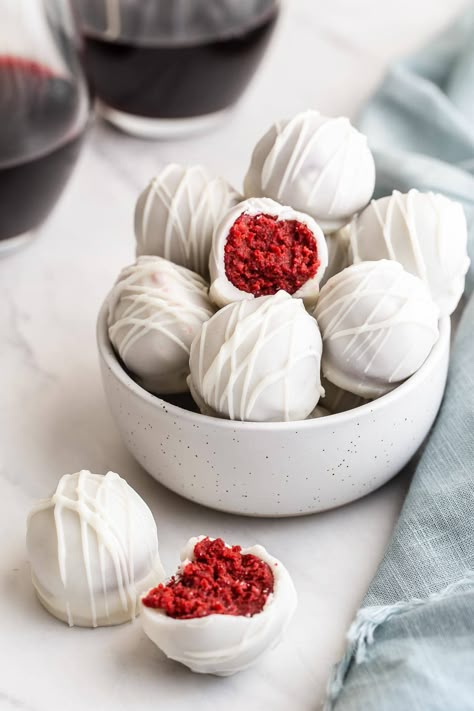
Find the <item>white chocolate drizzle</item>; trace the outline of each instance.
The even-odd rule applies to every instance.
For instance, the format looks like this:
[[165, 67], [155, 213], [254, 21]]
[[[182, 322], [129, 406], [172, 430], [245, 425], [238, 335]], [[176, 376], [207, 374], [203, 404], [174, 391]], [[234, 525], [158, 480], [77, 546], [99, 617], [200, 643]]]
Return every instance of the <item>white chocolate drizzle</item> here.
[[[335, 147], [331, 156], [322, 168], [308, 195], [308, 202], [311, 203], [317, 200], [317, 194], [328, 174], [338, 160], [344, 165], [351, 146], [351, 140], [352, 128], [347, 118], [339, 117], [330, 122], [323, 123], [314, 131], [309, 131], [309, 124], [303, 120], [303, 115], [298, 115], [285, 124], [276, 123], [277, 137], [274, 144], [265, 161], [262, 172], [262, 187], [264, 191], [268, 188], [272, 179], [276, 182], [276, 194], [280, 201], [284, 196], [288, 183], [296, 180], [305, 163], [313, 150], [317, 150], [317, 143], [324, 140], [324, 133], [339, 124], [345, 127], [344, 139]], [[340, 197], [341, 171], [337, 171], [337, 178], [328, 216], [333, 216]], [[276, 167], [280, 158], [281, 153], [290, 153], [290, 158], [283, 171], [275, 171]], [[298, 129], [296, 141], [293, 134]]]
[[[38, 502], [29, 515], [29, 521], [39, 512], [53, 508], [57, 540], [57, 555], [60, 577], [64, 591], [65, 606], [68, 624], [72, 627], [76, 622], [73, 610], [76, 593], [71, 587], [67, 572], [71, 563], [67, 558], [71, 555], [65, 519], [69, 512], [76, 514], [80, 528], [81, 551], [87, 585], [91, 627], [98, 626], [97, 600], [104, 601], [106, 618], [111, 614], [108, 597], [111, 591], [118, 592], [122, 609], [129, 620], [137, 615], [138, 594], [134, 558], [138, 535], [142, 550], [142, 562], [147, 573], [157, 569], [157, 559], [158, 555], [156, 529], [150, 512], [148, 520], [144, 518], [139, 531], [132, 518], [132, 507], [137, 505], [137, 496], [124, 479], [110, 471], [103, 477], [84, 470], [76, 474], [62, 476], [53, 497]], [[95, 577], [91, 558], [90, 543], [95, 540], [90, 536], [91, 531], [95, 535], [100, 569], [98, 581]], [[110, 509], [118, 505], [125, 509], [127, 524], [125, 528], [119, 527]], [[111, 560], [115, 576], [113, 583], [106, 579], [106, 567], [107, 559]]]
[[[438, 310], [421, 281], [404, 271], [399, 263], [383, 260], [373, 262], [364, 262], [347, 269], [332, 278], [322, 290], [314, 313], [320, 326], [324, 345], [323, 358], [323, 373], [333, 383], [363, 397], [374, 397], [387, 391], [395, 383], [411, 374], [421, 365], [438, 337]], [[370, 382], [376, 361], [378, 377], [382, 382], [364, 384], [365, 378]], [[383, 362], [383, 377], [380, 376], [380, 357]], [[339, 372], [344, 366], [345, 372]]]
[[147, 254], [161, 256], [168, 260], [186, 267], [204, 276], [207, 276], [209, 255], [213, 231], [217, 222], [225, 211], [241, 199], [237, 192], [224, 180], [218, 177], [210, 177], [205, 169], [199, 165], [186, 167], [175, 164], [169, 164], [153, 179], [138, 201], [136, 211], [135, 226], [137, 241], [137, 255]]
[[[204, 324], [197, 345], [197, 372], [193, 375], [193, 353], [191, 357], [191, 371], [194, 385], [207, 405], [217, 412], [224, 413], [231, 419], [250, 420], [254, 418], [263, 394], [273, 391], [283, 393], [283, 402], [275, 403], [275, 408], [281, 412], [281, 420], [288, 421], [294, 418], [295, 399], [303, 402], [307, 394], [293, 393], [290, 387], [290, 377], [301, 365], [308, 373], [308, 384], [309, 398], [304, 417], [314, 408], [321, 393], [319, 374], [321, 351], [321, 342], [317, 325], [305, 311], [302, 302], [294, 299], [281, 290], [273, 297], [261, 297], [253, 301], [241, 301], [227, 307], [225, 329], [217, 348], [214, 342], [214, 324], [210, 321]], [[270, 343], [284, 350], [267, 363]], [[257, 369], [262, 372], [262, 362], [267, 362], [263, 377], [256, 376]], [[214, 355], [209, 359], [208, 348]], [[216, 317], [224, 318], [222, 311]]]
[[[191, 337], [185, 340], [177, 334], [184, 331], [192, 334], [200, 324], [208, 319], [215, 312], [208, 299], [208, 290], [206, 282], [197, 274], [159, 258], [141, 257], [136, 264], [124, 269], [109, 298], [109, 336], [118, 349], [122, 360], [126, 361], [128, 351], [142, 338], [151, 331], [157, 331], [164, 337], [176, 343], [185, 354], [189, 355]], [[119, 302], [126, 305], [119, 318], [114, 321], [114, 315]], [[155, 279], [155, 274], [159, 274], [159, 278]]]
[[362, 213], [354, 218], [350, 226], [350, 243], [354, 263], [384, 258], [400, 262], [404, 268], [424, 281], [439, 307], [442, 315], [450, 314], [457, 304], [464, 288], [464, 277], [469, 265], [467, 254], [467, 232], [462, 207], [444, 196], [430, 192], [422, 193], [414, 189], [405, 194], [395, 191], [390, 196], [372, 201]]
[[366, 205], [372, 195], [375, 176], [374, 162], [365, 137], [356, 130], [345, 117], [329, 118], [322, 116], [319, 112], [310, 110], [296, 115], [290, 120], [277, 122], [257, 145], [245, 181], [245, 192], [247, 196], [264, 195], [290, 205], [311, 215], [319, 222], [325, 231], [332, 231], [346, 223], [352, 214]]

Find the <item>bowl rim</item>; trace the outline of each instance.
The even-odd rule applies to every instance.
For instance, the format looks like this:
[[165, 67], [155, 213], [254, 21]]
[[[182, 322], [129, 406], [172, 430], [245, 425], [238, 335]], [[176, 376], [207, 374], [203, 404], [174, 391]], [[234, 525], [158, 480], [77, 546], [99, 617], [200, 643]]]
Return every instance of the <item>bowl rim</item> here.
[[210, 416], [194, 412], [173, 404], [149, 392], [132, 379], [119, 362], [108, 336], [108, 302], [107, 297], [99, 310], [96, 327], [96, 334], [99, 357], [126, 389], [153, 407], [165, 411], [169, 414], [190, 421], [194, 424], [205, 423], [216, 428], [239, 430], [248, 432], [255, 431], [280, 432], [307, 429], [324, 429], [329, 424], [336, 427], [339, 422], [354, 420], [385, 408], [417, 387], [419, 381], [424, 379], [431, 370], [439, 363], [450, 344], [450, 316], [444, 316], [439, 321], [439, 337], [422, 366], [411, 376], [386, 394], [352, 409], [325, 417], [285, 422], [246, 422]]

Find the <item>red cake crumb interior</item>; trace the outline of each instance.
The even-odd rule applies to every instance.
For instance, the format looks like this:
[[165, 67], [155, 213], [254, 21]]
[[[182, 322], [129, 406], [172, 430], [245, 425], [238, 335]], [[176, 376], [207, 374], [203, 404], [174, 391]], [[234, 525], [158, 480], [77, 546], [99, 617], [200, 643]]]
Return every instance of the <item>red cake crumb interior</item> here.
[[145, 606], [164, 610], [169, 617], [187, 619], [202, 617], [215, 614], [251, 616], [262, 611], [268, 597], [273, 591], [274, 581], [272, 572], [268, 564], [252, 554], [242, 554], [240, 546], [227, 547], [221, 538], [214, 539], [204, 538], [195, 545], [194, 552], [195, 560], [187, 564], [179, 574], [173, 577], [166, 585], [160, 584], [146, 595], [142, 601]]
[[249, 215], [244, 213], [234, 223], [229, 232], [224, 252], [224, 261], [226, 275], [230, 282], [239, 289], [257, 296], [274, 294], [279, 290], [283, 290], [292, 295], [307, 281], [315, 275], [320, 264], [315, 238], [307, 226], [295, 220], [279, 220], [274, 216], [266, 214]]

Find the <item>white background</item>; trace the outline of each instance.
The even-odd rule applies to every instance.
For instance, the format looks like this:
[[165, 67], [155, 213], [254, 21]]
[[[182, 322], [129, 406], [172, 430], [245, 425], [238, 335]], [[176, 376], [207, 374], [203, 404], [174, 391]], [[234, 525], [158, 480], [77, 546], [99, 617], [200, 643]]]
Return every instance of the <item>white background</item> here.
[[[177, 143], [148, 143], [123, 136], [99, 122], [94, 125], [74, 176], [55, 212], [30, 248], [0, 262], [0, 440], [0, 710], [25, 709], [29, 711], [152, 710], [263, 709], [304, 711], [319, 708], [330, 667], [342, 653], [345, 631], [376, 569], [398, 513], [406, 484], [402, 476], [368, 498], [335, 511], [302, 519], [254, 520], [219, 514], [184, 501], [155, 483], [133, 462], [121, 442], [104, 400], [99, 376], [94, 337], [95, 313], [120, 268], [133, 259], [132, 213], [136, 195], [161, 164], [170, 161], [203, 163], [240, 187], [254, 142], [273, 121], [312, 106], [332, 115], [353, 115], [380, 79], [389, 60], [424, 43], [466, 4], [463, 0], [287, 0], [273, 44], [256, 78], [228, 122], [210, 135]], [[179, 548], [192, 535], [204, 533], [244, 545], [259, 541], [288, 565], [299, 593], [300, 607], [283, 643], [252, 670], [230, 679], [200, 677], [165, 659], [144, 636], [138, 622], [111, 629], [69, 629], [44, 612], [32, 593], [24, 543], [26, 514], [36, 498], [50, 494], [62, 474], [85, 468], [102, 474], [111, 468], [126, 477], [150, 505], [157, 520], [163, 561], [169, 573], [177, 566]]]

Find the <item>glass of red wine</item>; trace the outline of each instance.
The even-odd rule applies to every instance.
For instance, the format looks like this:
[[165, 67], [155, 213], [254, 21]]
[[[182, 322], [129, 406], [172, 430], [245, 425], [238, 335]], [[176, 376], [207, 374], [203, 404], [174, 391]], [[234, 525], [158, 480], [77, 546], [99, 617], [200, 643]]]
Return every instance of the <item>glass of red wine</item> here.
[[77, 157], [88, 119], [90, 108], [89, 92], [84, 76], [78, 44], [77, 29], [68, 0], [0, 0], [0, 253], [11, 251], [32, 238], [35, 230], [45, 219], [61, 194]]
[[77, 5], [85, 37], [85, 58], [88, 74], [97, 96], [99, 109], [103, 116], [122, 130], [139, 136], [165, 138], [187, 134], [212, 127], [238, 99], [256, 70], [267, 46], [276, 22], [279, 8], [279, 0], [80, 0]]

